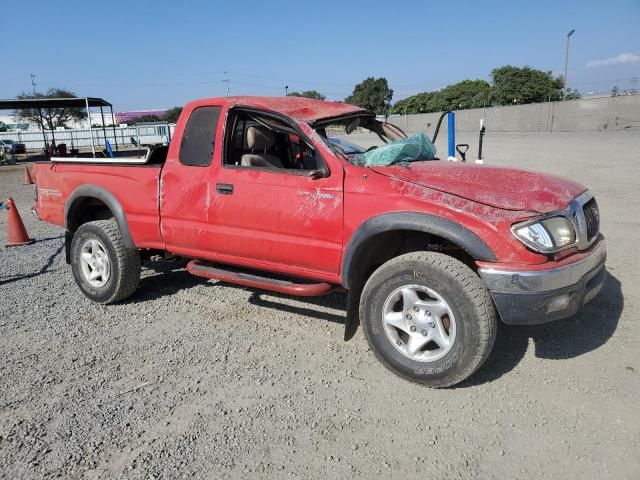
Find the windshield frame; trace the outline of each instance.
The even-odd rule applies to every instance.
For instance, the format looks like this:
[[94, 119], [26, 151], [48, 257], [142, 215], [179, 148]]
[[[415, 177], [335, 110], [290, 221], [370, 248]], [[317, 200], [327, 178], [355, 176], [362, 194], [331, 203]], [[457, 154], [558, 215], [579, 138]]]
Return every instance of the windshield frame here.
[[[366, 129], [370, 133], [376, 134], [380, 140], [386, 144], [394, 141], [394, 139], [386, 136], [383, 126], [388, 125], [397, 133], [400, 138], [408, 138], [408, 136], [401, 128], [394, 124], [378, 120], [373, 112], [368, 111], [364, 111], [353, 114], [350, 114], [319, 120], [309, 124], [322, 140], [325, 145], [333, 151], [338, 151], [350, 164], [355, 165], [354, 158], [367, 151], [367, 149], [353, 142], [349, 142], [362, 149], [364, 152], [354, 153], [348, 153], [341, 148], [338, 142], [332, 142], [329, 137], [326, 131], [322, 132], [328, 126], [338, 124], [345, 124], [345, 132], [344, 136], [348, 138], [350, 134], [346, 132], [346, 126], [351, 122], [360, 119], [359, 127]], [[332, 135], [333, 138], [338, 138], [338, 135]]]

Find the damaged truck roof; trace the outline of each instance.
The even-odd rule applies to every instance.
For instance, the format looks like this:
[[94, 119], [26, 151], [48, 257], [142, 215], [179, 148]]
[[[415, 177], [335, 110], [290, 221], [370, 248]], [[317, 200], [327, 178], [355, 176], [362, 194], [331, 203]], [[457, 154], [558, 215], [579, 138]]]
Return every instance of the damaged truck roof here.
[[[241, 106], [258, 108], [278, 112], [289, 117], [302, 122], [312, 123], [319, 120], [337, 117], [357, 113], [370, 113], [367, 110], [357, 106], [345, 103], [324, 101], [301, 97], [296, 97], [292, 96], [282, 97], [240, 96], [236, 96], [223, 99], [230, 106]], [[201, 105], [209, 105], [212, 99], [203, 99], [190, 103], [195, 107]]]

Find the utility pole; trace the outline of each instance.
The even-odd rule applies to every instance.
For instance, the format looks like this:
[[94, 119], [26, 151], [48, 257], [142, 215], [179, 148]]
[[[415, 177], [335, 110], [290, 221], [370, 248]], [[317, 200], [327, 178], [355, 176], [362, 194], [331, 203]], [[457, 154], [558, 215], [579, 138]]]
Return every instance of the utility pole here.
[[35, 87], [36, 87], [35, 79], [36, 75], [32, 73], [30, 74], [31, 80], [32, 90], [34, 97], [36, 93]]
[[228, 99], [229, 95], [229, 84], [228, 73], [226, 70], [224, 73], [225, 77], [223, 81], [226, 85], [226, 96]]
[[569, 50], [570, 38], [574, 33], [576, 29], [573, 29], [567, 33], [566, 42], [565, 64], [564, 69], [564, 77], [563, 100], [565, 96], [566, 98], [568, 87], [568, 70], [569, 54]]

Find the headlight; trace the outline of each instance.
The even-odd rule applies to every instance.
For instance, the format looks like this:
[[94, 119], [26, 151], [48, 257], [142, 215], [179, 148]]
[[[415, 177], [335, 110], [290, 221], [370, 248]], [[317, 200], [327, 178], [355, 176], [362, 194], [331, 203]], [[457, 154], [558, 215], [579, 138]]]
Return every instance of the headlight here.
[[526, 245], [537, 251], [545, 253], [552, 253], [567, 247], [575, 243], [576, 239], [576, 233], [574, 228], [570, 221], [564, 217], [560, 216], [552, 217], [532, 223], [521, 225], [515, 225], [512, 229], [515, 236]]

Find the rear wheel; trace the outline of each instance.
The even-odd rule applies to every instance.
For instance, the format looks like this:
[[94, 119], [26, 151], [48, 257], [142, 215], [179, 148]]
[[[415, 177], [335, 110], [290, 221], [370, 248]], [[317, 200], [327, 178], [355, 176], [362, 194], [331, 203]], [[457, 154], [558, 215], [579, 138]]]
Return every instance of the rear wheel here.
[[397, 257], [380, 266], [368, 280], [363, 291], [360, 304], [361, 323], [368, 342], [377, 357], [387, 368], [404, 378], [433, 387], [445, 387], [457, 384], [475, 372], [487, 358], [494, 343], [497, 324], [496, 313], [489, 293], [479, 277], [468, 267], [459, 261], [443, 254], [431, 252], [414, 252]]
[[125, 248], [116, 220], [101, 220], [85, 223], [75, 232], [71, 247], [71, 262], [73, 274], [77, 284], [86, 296], [94, 302], [105, 304], [114, 303], [129, 297], [135, 292], [140, 279], [141, 263], [139, 252]]

